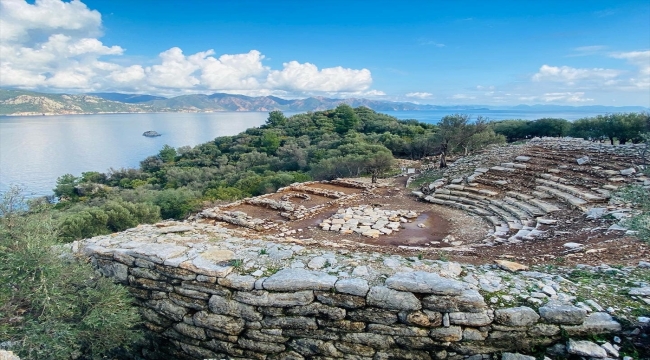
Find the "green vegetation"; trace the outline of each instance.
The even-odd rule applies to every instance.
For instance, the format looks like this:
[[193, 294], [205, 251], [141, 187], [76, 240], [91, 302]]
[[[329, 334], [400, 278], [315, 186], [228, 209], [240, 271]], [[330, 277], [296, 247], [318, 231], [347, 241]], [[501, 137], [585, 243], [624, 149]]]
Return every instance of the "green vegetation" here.
[[491, 126], [495, 133], [505, 136], [510, 143], [525, 138], [549, 136], [555, 137], [566, 136], [579, 137], [595, 141], [604, 140], [609, 140], [612, 145], [617, 141], [621, 144], [629, 142], [638, 143], [643, 141], [643, 134], [650, 132], [650, 113], [617, 113], [579, 119], [573, 122], [562, 119], [543, 118], [534, 121], [520, 120], [508, 120], [493, 122]]
[[[624, 223], [630, 230], [637, 231], [637, 237], [643, 241], [650, 243], [650, 190], [647, 189], [639, 185], [633, 185], [625, 188], [616, 194], [618, 199], [631, 203], [639, 212], [624, 222]], [[646, 174], [650, 172], [646, 170]]]
[[88, 263], [76, 259], [62, 247], [56, 232], [56, 224], [49, 209], [38, 203], [25, 204], [17, 188], [4, 193], [0, 206], [0, 305], [0, 339], [12, 343], [11, 349], [23, 359], [92, 359], [121, 357], [120, 353], [140, 339], [141, 333], [135, 328], [140, 320], [136, 308], [131, 306], [131, 300], [126, 289], [96, 274]]
[[331, 110], [299, 114], [287, 118], [281, 111], [270, 112], [267, 122], [261, 127], [249, 129], [237, 135], [220, 137], [210, 142], [191, 147], [174, 148], [166, 145], [158, 153], [143, 160], [139, 169], [111, 169], [108, 173], [86, 172], [79, 178], [66, 173], [58, 179], [54, 192], [60, 200], [55, 206], [57, 223], [62, 238], [69, 241], [123, 230], [136, 225], [170, 218], [181, 219], [205, 206], [273, 192], [292, 183], [313, 180], [327, 180], [345, 177], [369, 176], [373, 182], [395, 171], [395, 157], [416, 159], [437, 154], [468, 153], [479, 149], [486, 144], [505, 141], [505, 137], [495, 134], [482, 117], [473, 122], [467, 115], [446, 116], [440, 126], [422, 123], [413, 120], [401, 121], [393, 117], [378, 113], [364, 107], [354, 108], [344, 104]]

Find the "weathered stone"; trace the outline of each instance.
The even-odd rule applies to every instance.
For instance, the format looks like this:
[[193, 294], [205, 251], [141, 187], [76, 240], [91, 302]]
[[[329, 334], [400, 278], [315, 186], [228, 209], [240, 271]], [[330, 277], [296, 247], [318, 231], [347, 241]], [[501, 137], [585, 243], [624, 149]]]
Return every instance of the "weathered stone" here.
[[268, 328], [293, 329], [298, 330], [314, 330], [318, 328], [315, 319], [306, 317], [294, 316], [296, 317], [286, 317], [270, 318], [266, 318], [261, 322], [263, 327]]
[[165, 280], [164, 276], [162, 276], [156, 271], [151, 269], [147, 269], [136, 267], [135, 268], [131, 268], [129, 272], [134, 276], [136, 277], [148, 279], [153, 280]]
[[456, 312], [449, 313], [450, 324], [457, 325], [461, 325], [478, 327], [483, 326], [489, 325], [492, 321], [494, 316], [492, 310], [488, 310], [478, 313]]
[[179, 294], [196, 299], [207, 300], [209, 299], [210, 295], [206, 293], [194, 290], [187, 289], [177, 286], [175, 288], [174, 286], [174, 291], [178, 293]]
[[397, 314], [400, 322], [410, 325], [416, 325], [426, 327], [432, 326], [431, 321], [428, 315], [421, 311], [403, 311]]
[[388, 349], [396, 343], [392, 337], [385, 335], [369, 333], [347, 333], [342, 336], [340, 340], [346, 341], [352, 343], [366, 345], [371, 347], [375, 349]]
[[394, 349], [389, 349], [391, 350], [378, 351], [373, 359], [374, 360], [391, 360], [395, 359], [414, 360], [431, 360], [431, 356], [425, 351], [412, 350]]
[[230, 296], [231, 291], [221, 286], [216, 284], [212, 284], [204, 282], [192, 281], [184, 281], [181, 283], [181, 287], [187, 289], [209, 294], [224, 296]]
[[417, 310], [421, 309], [422, 305], [418, 299], [410, 292], [403, 292], [394, 290], [381, 286], [376, 286], [371, 288], [367, 296], [367, 304], [371, 306], [377, 306], [377, 307], [395, 310]]
[[[202, 343], [207, 347], [215, 351], [235, 356], [243, 356], [244, 352], [234, 344], [230, 342], [216, 340], [212, 338], [212, 340]], [[215, 356], [210, 357], [200, 357], [206, 359], [218, 359], [221, 357]]]
[[253, 290], [256, 279], [255, 277], [248, 275], [230, 274], [224, 278], [218, 278], [218, 284], [227, 287], [242, 291]]
[[583, 323], [586, 317], [586, 310], [572, 305], [553, 305], [548, 305], [539, 308], [539, 312], [542, 318], [547, 322], [555, 324], [578, 325]]
[[141, 314], [144, 319], [162, 327], [168, 327], [173, 323], [168, 318], [159, 314], [155, 311], [151, 309], [143, 307], [139, 309]]
[[283, 329], [283, 334], [289, 337], [294, 338], [306, 338], [322, 340], [339, 340], [339, 334], [333, 332], [320, 329], [316, 330], [294, 329]]
[[361, 332], [366, 328], [366, 324], [363, 322], [358, 322], [347, 320], [336, 320], [318, 319], [317, 322], [320, 328], [330, 331], [334, 331], [357, 332]]
[[311, 316], [324, 317], [333, 320], [341, 320], [345, 318], [346, 310], [335, 307], [326, 305], [319, 303], [313, 303], [303, 306], [299, 306], [288, 308], [285, 314], [295, 316]]
[[569, 339], [567, 346], [567, 352], [570, 354], [594, 358], [607, 358], [607, 351], [596, 344], [590, 341], [574, 341], [573, 339]]
[[127, 254], [134, 257], [142, 258], [142, 257], [158, 264], [162, 264], [166, 259], [178, 257], [185, 253], [188, 249], [187, 247], [165, 243], [145, 243], [136, 248], [128, 250]]
[[435, 349], [439, 344], [427, 336], [425, 337], [407, 337], [395, 336], [395, 342], [399, 345], [405, 348], [410, 349]]
[[338, 350], [346, 354], [348, 354], [368, 357], [372, 357], [376, 352], [374, 348], [369, 346], [358, 344], [347, 342], [338, 342], [334, 344]]
[[258, 330], [254, 330], [250, 329], [245, 331], [244, 336], [250, 339], [258, 341], [270, 342], [279, 343], [283, 343], [289, 340], [289, 337], [282, 336], [282, 329], [267, 329], [270, 330], [278, 330], [276, 334], [271, 334]]
[[506, 352], [502, 354], [501, 360], [535, 360], [536, 358], [532, 356], [523, 355], [518, 353], [510, 353]]
[[549, 337], [557, 335], [561, 332], [560, 327], [556, 325], [544, 324], [535, 324], [528, 332], [529, 335], [533, 337]]
[[341, 279], [336, 282], [335, 287], [337, 292], [354, 295], [361, 296], [366, 296], [369, 289], [369, 286], [367, 281], [363, 279], [355, 278], [350, 278], [348, 279]]
[[293, 269], [284, 269], [279, 271], [268, 278], [264, 281], [263, 286], [265, 290], [282, 291], [316, 290], [328, 290], [334, 287], [337, 277], [320, 272], [297, 268]]
[[244, 338], [239, 338], [238, 341], [239, 346], [242, 348], [266, 354], [273, 353], [279, 353], [285, 350], [285, 346], [283, 344], [279, 344], [271, 342], [257, 341]]
[[304, 356], [310, 356], [317, 355], [321, 353], [320, 348], [325, 341], [315, 339], [297, 338], [299, 339], [294, 339], [290, 341], [288, 345], [294, 350], [300, 354]]
[[237, 318], [215, 314], [205, 311], [200, 311], [194, 314], [193, 319], [195, 325], [231, 335], [239, 335], [244, 329], [244, 320]]
[[367, 309], [354, 310], [350, 310], [347, 315], [349, 319], [356, 321], [376, 323], [381, 324], [388, 325], [393, 324], [397, 322], [397, 313], [393, 311], [383, 310], [378, 309], [366, 308]]
[[209, 301], [209, 308], [212, 313], [244, 318], [244, 319], [250, 321], [259, 321], [263, 318], [261, 314], [257, 312], [253, 306], [248, 305], [217, 295], [213, 295]]
[[217, 357], [218, 355], [211, 351], [198, 346], [187, 344], [183, 342], [178, 342], [179, 346], [182, 348], [183, 352], [197, 358], [208, 359]]
[[208, 338], [215, 339], [223, 341], [232, 343], [236, 343], [238, 338], [238, 336], [234, 335], [230, 335], [220, 332], [215, 331], [208, 329], [206, 329], [206, 333], [208, 337]]
[[435, 328], [430, 330], [429, 336], [435, 340], [446, 342], [454, 342], [462, 340], [462, 336], [463, 334], [461, 326], [449, 326], [451, 327]]
[[391, 326], [379, 324], [368, 324], [367, 328], [368, 332], [388, 335], [405, 336], [415, 336], [426, 337], [428, 334], [428, 330], [417, 327], [412, 327], [401, 325], [391, 325]]
[[192, 309], [197, 310], [203, 310], [207, 309], [207, 304], [205, 300], [188, 297], [183, 296], [176, 293], [170, 293], [168, 298], [178, 305]]
[[596, 312], [588, 316], [581, 325], [571, 326], [565, 325], [561, 327], [570, 335], [588, 335], [608, 333], [613, 332], [617, 332], [621, 330], [621, 324], [615, 321], [608, 313], [602, 312]]
[[183, 323], [177, 323], [174, 325], [174, 329], [181, 334], [196, 339], [200, 340], [204, 340], [207, 338], [204, 329]]
[[128, 277], [128, 266], [119, 262], [99, 260], [97, 262], [98, 267], [97, 268], [98, 270], [103, 276], [112, 278], [119, 282], [126, 282]]
[[470, 289], [469, 284], [460, 281], [444, 278], [436, 274], [418, 271], [414, 272], [398, 273], [385, 280], [386, 286], [391, 289], [419, 293], [443, 295], [461, 295], [463, 291]]
[[169, 292], [173, 291], [173, 286], [169, 285], [166, 281], [158, 281], [145, 278], [139, 278], [129, 275], [128, 278], [128, 282], [130, 286], [144, 288], [144, 289], [161, 291], [165, 292]]
[[487, 307], [483, 298], [477, 290], [464, 290], [460, 296], [451, 296], [431, 295], [423, 298], [422, 301], [423, 306], [427, 309], [445, 313], [456, 312], [483, 312]]
[[183, 280], [194, 280], [197, 276], [196, 274], [188, 270], [176, 267], [168, 266], [164, 266], [156, 264], [155, 269], [161, 274], [168, 277]]
[[202, 275], [217, 277], [224, 277], [231, 273], [234, 267], [225, 262], [219, 263], [214, 261], [216, 260], [208, 259], [200, 255], [190, 261], [190, 260], [182, 262], [179, 266], [180, 268], [187, 269]]
[[495, 263], [500, 267], [505, 270], [513, 272], [519, 271], [528, 270], [528, 266], [514, 262], [505, 260], [495, 260]]
[[495, 310], [495, 322], [503, 325], [510, 326], [529, 326], [533, 324], [539, 320], [539, 315], [532, 309], [528, 307], [523, 306], [513, 308], [499, 309]]
[[463, 331], [463, 335], [462, 340], [465, 341], [482, 341], [486, 339], [488, 335], [487, 331], [484, 332], [477, 329], [469, 328], [465, 328]]
[[189, 311], [184, 307], [180, 306], [167, 299], [163, 299], [161, 300], [151, 300], [147, 301], [146, 305], [167, 317], [173, 320], [178, 321], [182, 321], [183, 317]]
[[314, 293], [319, 301], [324, 304], [338, 307], [342, 307], [348, 309], [353, 309], [362, 308], [366, 306], [366, 301], [364, 297], [351, 295], [347, 295], [329, 292], [319, 291], [315, 291]]
[[628, 293], [629, 295], [638, 296], [650, 296], [650, 285], [649, 287], [631, 288]]
[[291, 307], [292, 306], [306, 305], [314, 301], [314, 296], [313, 291], [306, 290], [304, 291], [298, 291], [291, 293], [269, 293], [266, 291], [258, 290], [247, 292], [236, 292], [233, 297], [234, 300], [240, 302], [250, 305], [257, 306]]

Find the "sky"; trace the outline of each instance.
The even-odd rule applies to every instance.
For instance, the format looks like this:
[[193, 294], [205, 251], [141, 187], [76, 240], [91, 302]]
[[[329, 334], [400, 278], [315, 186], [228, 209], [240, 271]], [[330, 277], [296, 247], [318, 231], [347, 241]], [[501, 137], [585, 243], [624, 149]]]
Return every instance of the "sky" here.
[[287, 98], [322, 96], [337, 98], [357, 97], [444, 105], [463, 104], [507, 105], [532, 104], [650, 106], [650, 4], [647, 0], [495, 1], [363, 1], [189, 0], [72, 0], [0, 0], [0, 87], [61, 93], [116, 92], [171, 96], [220, 92], [256, 96], [272, 95]]

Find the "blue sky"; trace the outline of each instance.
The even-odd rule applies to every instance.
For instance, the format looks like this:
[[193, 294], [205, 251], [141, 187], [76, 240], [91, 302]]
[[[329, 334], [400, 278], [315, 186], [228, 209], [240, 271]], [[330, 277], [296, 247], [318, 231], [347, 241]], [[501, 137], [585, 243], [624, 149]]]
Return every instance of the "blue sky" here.
[[273, 95], [289, 98], [313, 96], [358, 97], [437, 104], [472, 104], [505, 105], [528, 104], [605, 105], [650, 105], [650, 3], [646, 1], [336, 1], [319, 2], [291, 1], [158, 1], [91, 0], [67, 2], [59, 0], [0, 0], [0, 85], [53, 92], [114, 91], [165, 95], [223, 92], [251, 95]]

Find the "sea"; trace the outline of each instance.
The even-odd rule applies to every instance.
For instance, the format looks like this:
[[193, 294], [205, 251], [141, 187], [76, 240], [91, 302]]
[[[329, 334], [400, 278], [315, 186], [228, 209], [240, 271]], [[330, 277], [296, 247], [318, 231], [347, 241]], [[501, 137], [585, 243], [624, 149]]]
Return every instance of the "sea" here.
[[[4, 193], [13, 186], [19, 186], [26, 197], [32, 197], [52, 195], [57, 178], [65, 174], [80, 176], [82, 172], [93, 171], [106, 172], [110, 169], [136, 168], [142, 160], [151, 155], [156, 155], [165, 144], [175, 147], [193, 146], [210, 141], [219, 136], [235, 135], [249, 128], [264, 124], [269, 114], [265, 112], [215, 112], [211, 113], [164, 113], [69, 115], [52, 116], [0, 117], [0, 193]], [[399, 119], [413, 119], [428, 123], [437, 123], [442, 117], [458, 112], [474, 117], [481, 115], [491, 120], [518, 119], [531, 120], [550, 117], [571, 120], [600, 114], [581, 111], [552, 112], [501, 110], [429, 110], [425, 111], [397, 111], [383, 112]], [[142, 135], [145, 131], [157, 131], [162, 136], [150, 138]], [[295, 114], [287, 111], [286, 116]]]

